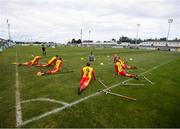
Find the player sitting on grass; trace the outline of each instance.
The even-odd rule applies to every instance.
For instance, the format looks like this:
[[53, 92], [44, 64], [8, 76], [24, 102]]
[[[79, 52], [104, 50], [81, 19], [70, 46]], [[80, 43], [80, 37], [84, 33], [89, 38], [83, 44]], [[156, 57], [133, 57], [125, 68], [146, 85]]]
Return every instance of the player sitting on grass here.
[[62, 61], [61, 57], [58, 57], [54, 67], [52, 70], [49, 70], [45, 72], [40, 72], [40, 70], [37, 74], [38, 76], [42, 76], [46, 74], [53, 74], [57, 73], [61, 70], [62, 66]]
[[90, 67], [90, 64], [89, 61], [85, 67], [83, 67], [82, 72], [80, 83], [80, 87], [78, 89], [78, 93], [79, 95], [88, 87], [89, 83], [90, 85], [92, 74], [95, 81], [96, 80], [96, 76], [92, 67]]
[[114, 56], [114, 62], [115, 64], [117, 60], [119, 60], [123, 66], [124, 69], [137, 69], [137, 67], [135, 66], [128, 66], [123, 59], [121, 59], [116, 53]]
[[116, 62], [118, 58], [118, 56], [119, 55], [115, 54], [113, 59], [113, 63], [117, 63]]
[[132, 65], [133, 66], [129, 66], [124, 62], [126, 61], [123, 61], [119, 56], [118, 59], [121, 63], [124, 69], [137, 69], [137, 67]]
[[35, 66], [42, 67], [47, 67], [53, 65], [55, 65], [56, 61], [57, 61], [58, 55], [56, 55], [50, 59], [46, 64], [39, 64]]
[[115, 71], [115, 75], [124, 76], [132, 78], [138, 79], [137, 74], [127, 74], [123, 67], [123, 65], [119, 59], [119, 57], [116, 61], [116, 62], [114, 66]]
[[23, 63], [19, 63], [15, 62], [11, 64], [15, 64], [19, 66], [31, 66], [38, 65], [40, 59], [42, 59], [42, 57], [40, 56], [35, 56], [33, 60]]

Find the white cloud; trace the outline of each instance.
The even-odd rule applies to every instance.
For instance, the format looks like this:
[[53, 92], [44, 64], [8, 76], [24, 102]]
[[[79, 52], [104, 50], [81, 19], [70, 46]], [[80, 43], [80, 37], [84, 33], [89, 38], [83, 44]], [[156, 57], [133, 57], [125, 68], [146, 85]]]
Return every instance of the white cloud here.
[[112, 38], [117, 38], [122, 35], [127, 36], [134, 38], [136, 35], [137, 23], [141, 23], [139, 36], [143, 38], [165, 37], [167, 33], [167, 28], [168, 26], [167, 19], [173, 17], [174, 21], [171, 27], [170, 38], [180, 37], [180, 10], [179, 12], [180, 4], [180, 0], [153, 0], [149, 1], [145, 0], [102, 0], [104, 1], [96, 0], [0, 0], [0, 13], [1, 13], [0, 36], [7, 38], [7, 30], [6, 19], [9, 19], [11, 26], [12, 39], [16, 40], [22, 40], [26, 39], [31, 40], [55, 41], [60, 42], [65, 42], [73, 38], [80, 38], [80, 29], [83, 28], [83, 38], [88, 40], [88, 31], [91, 30], [91, 38], [94, 40], [108, 40]]

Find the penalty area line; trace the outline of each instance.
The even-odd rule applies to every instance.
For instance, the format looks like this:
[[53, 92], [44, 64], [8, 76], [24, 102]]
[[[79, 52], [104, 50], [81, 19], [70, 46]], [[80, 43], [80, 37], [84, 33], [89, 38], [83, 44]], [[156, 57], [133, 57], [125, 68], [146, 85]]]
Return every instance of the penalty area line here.
[[[27, 120], [23, 122], [20, 126], [23, 126], [27, 124], [40, 119], [45, 117], [56, 113], [64, 110], [65, 109], [69, 108], [82, 102], [89, 99], [90, 98], [91, 98], [95, 96], [99, 95], [105, 91], [109, 91], [108, 90], [116, 87], [122, 84], [131, 80], [133, 79], [131, 78], [126, 79], [128, 80], [124, 80], [124, 81], [111, 86], [100, 91], [94, 93], [85, 97], [70, 103], [69, 104], [59, 108], [54, 109], [43, 114], [32, 118], [32, 119]], [[172, 61], [173, 60], [170, 60], [155, 66], [148, 70], [140, 74], [141, 75], [142, 75], [149, 72], [154, 70], [161, 66], [166, 64]]]

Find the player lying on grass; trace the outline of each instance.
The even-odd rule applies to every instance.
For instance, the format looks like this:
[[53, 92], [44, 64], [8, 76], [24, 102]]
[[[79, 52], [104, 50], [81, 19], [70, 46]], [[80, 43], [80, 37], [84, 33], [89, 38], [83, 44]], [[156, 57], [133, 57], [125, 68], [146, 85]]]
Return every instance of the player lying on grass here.
[[120, 58], [116, 53], [114, 56], [114, 62], [115, 64], [117, 60], [119, 60], [123, 66], [124, 69], [137, 69], [137, 67], [135, 66], [128, 66], [124, 60]]
[[54, 68], [51, 70], [46, 71], [44, 72], [40, 72], [40, 70], [37, 74], [38, 76], [42, 76], [46, 74], [53, 74], [57, 73], [61, 70], [62, 66], [62, 61], [61, 57], [58, 57], [55, 64]]
[[57, 61], [58, 55], [56, 55], [50, 59], [46, 64], [39, 64], [35, 66], [42, 67], [48, 67], [52, 65], [55, 65], [56, 61]]
[[23, 63], [19, 63], [15, 62], [11, 64], [15, 64], [19, 66], [31, 66], [38, 65], [40, 59], [42, 59], [42, 57], [40, 56], [35, 56], [33, 60]]
[[78, 89], [78, 93], [79, 95], [87, 88], [91, 81], [92, 75], [95, 81], [96, 80], [96, 76], [92, 67], [90, 67], [90, 63], [88, 62], [84, 68], [83, 66], [82, 73], [80, 83], [80, 87]]
[[123, 65], [119, 59], [119, 57], [116, 61], [115, 66], [114, 64], [115, 75], [124, 76], [132, 78], [138, 79], [137, 74], [130, 74], [126, 73], [125, 68], [124, 70]]

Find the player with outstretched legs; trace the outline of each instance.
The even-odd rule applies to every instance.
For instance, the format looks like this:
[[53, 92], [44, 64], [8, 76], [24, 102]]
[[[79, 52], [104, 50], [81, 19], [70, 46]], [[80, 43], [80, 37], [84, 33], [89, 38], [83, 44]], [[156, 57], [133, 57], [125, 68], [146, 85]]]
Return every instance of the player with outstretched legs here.
[[48, 62], [44, 64], [39, 64], [35, 66], [39, 67], [48, 67], [52, 65], [55, 65], [58, 57], [60, 56], [56, 55], [52, 57]]
[[124, 69], [137, 69], [137, 67], [135, 66], [131, 66], [127, 65], [125, 61], [122, 59], [116, 54], [115, 53], [113, 60], [113, 61], [115, 64], [118, 59], [121, 63]]
[[132, 66], [127, 65], [124, 60], [123, 61], [120, 57], [116, 58], [120, 61], [124, 69], [137, 69], [137, 67], [132, 65]]
[[33, 60], [23, 63], [19, 63], [15, 62], [11, 64], [15, 64], [19, 66], [33, 66], [38, 65], [40, 59], [42, 59], [42, 57], [40, 56], [35, 56]]
[[57, 59], [54, 67], [52, 70], [45, 71], [47, 72], [40, 72], [40, 70], [37, 74], [38, 76], [42, 76], [46, 74], [54, 74], [59, 72], [60, 70], [61, 72], [62, 65], [62, 61], [61, 57], [57, 57], [59, 58]]
[[90, 67], [90, 65], [89, 61], [85, 67], [83, 67], [82, 72], [80, 83], [80, 87], [78, 89], [78, 93], [79, 95], [87, 88], [91, 81], [92, 75], [95, 81], [96, 80], [96, 76], [92, 67]]
[[120, 76], [124, 76], [132, 78], [138, 79], [137, 74], [130, 74], [126, 73], [126, 72], [123, 67], [123, 65], [119, 59], [117, 60], [116, 61], [116, 62], [114, 66], [115, 74]]

